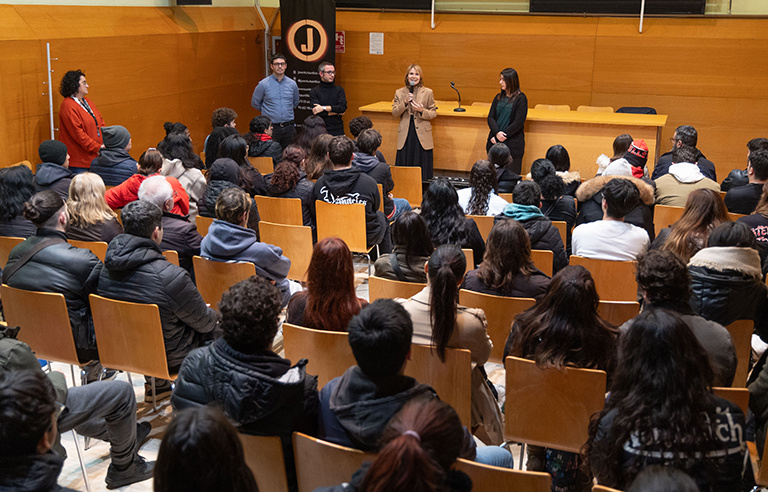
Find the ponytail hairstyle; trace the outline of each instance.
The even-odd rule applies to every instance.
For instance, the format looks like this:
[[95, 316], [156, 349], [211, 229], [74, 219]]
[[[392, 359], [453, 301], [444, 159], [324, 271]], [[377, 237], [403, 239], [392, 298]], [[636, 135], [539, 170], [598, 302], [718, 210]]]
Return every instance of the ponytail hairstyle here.
[[446, 244], [436, 248], [428, 262], [428, 278], [430, 286], [429, 310], [432, 333], [432, 343], [436, 348], [439, 357], [444, 363], [446, 346], [454, 331], [457, 317], [457, 309], [458, 285], [463, 278], [466, 267], [466, 259], [460, 247], [454, 244]]
[[138, 163], [139, 165], [138, 170], [138, 174], [149, 176], [158, 172], [162, 169], [163, 158], [162, 154], [155, 148], [151, 148], [141, 154]]
[[403, 492], [428, 492], [448, 489], [446, 483], [452, 466], [461, 452], [464, 436], [463, 427], [456, 413], [452, 407], [436, 398], [411, 400], [392, 418], [382, 434], [380, 451], [367, 473], [359, 488], [360, 492], [382, 492], [395, 490]]
[[58, 212], [65, 206], [65, 202], [59, 194], [51, 190], [44, 190], [33, 195], [30, 200], [24, 203], [23, 214], [24, 218], [31, 221], [37, 228], [54, 228], [59, 216]]

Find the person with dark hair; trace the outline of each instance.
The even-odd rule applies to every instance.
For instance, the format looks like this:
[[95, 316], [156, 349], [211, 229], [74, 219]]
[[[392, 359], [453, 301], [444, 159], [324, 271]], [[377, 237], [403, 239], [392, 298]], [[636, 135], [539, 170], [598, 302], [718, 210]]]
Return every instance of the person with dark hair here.
[[313, 194], [314, 199], [311, 203], [313, 218], [315, 214], [315, 201], [319, 200], [331, 203], [345, 204], [360, 203], [365, 205], [367, 246], [372, 247], [379, 244], [379, 252], [383, 254], [391, 252], [391, 242], [389, 232], [389, 225], [385, 214], [379, 210], [380, 198], [376, 181], [356, 167], [352, 166], [354, 145], [350, 139], [345, 136], [335, 136], [330, 142], [328, 155], [334, 167], [332, 171], [325, 172], [315, 183]]
[[737, 221], [746, 224], [755, 236], [760, 254], [763, 274], [768, 273], [768, 181], [763, 187], [763, 191], [760, 199], [753, 213], [747, 216], [738, 218]]
[[103, 142], [101, 128], [106, 125], [99, 111], [86, 96], [90, 90], [85, 75], [81, 70], [67, 71], [61, 81], [59, 92], [63, 98], [59, 112], [59, 140], [66, 145], [70, 156], [70, 169], [75, 173], [87, 171], [92, 161], [98, 156]]
[[498, 187], [496, 172], [489, 161], [485, 160], [479, 160], [474, 163], [470, 172], [470, 187], [461, 189], [457, 191], [460, 206], [467, 215], [483, 215], [494, 216], [502, 213], [508, 202], [496, 194]]
[[[360, 133], [365, 130], [373, 128], [373, 122], [366, 116], [359, 116], [352, 119], [349, 124], [349, 130], [352, 136], [356, 152], [359, 150], [357, 146], [357, 139]], [[386, 159], [379, 149], [376, 152], [376, 156], [379, 161], [386, 163]]]
[[206, 406], [175, 412], [172, 421], [168, 426], [161, 442], [153, 482], [153, 491], [158, 492], [176, 492], [187, 491], [210, 492], [258, 492], [259, 490], [252, 472], [246, 462], [242, 445], [237, 432], [220, 409]]
[[117, 235], [123, 233], [123, 229], [117, 218], [117, 214], [107, 205], [104, 197], [105, 193], [105, 185], [99, 176], [90, 172], [86, 172], [74, 176], [70, 185], [67, 209], [69, 220], [66, 232], [68, 239], [84, 241], [102, 241], [108, 243]]
[[367, 304], [366, 300], [357, 297], [354, 282], [354, 267], [351, 253], [345, 243], [336, 236], [319, 240], [314, 248], [307, 274], [307, 290], [296, 293], [291, 298], [287, 308], [286, 322], [315, 329], [333, 331], [346, 331], [349, 320]]
[[[208, 183], [204, 194], [199, 203], [199, 215], [204, 217], [215, 218], [217, 213], [215, 209], [218, 196], [225, 190], [231, 188], [239, 188], [238, 184], [240, 173], [240, 169], [238, 165], [234, 160], [227, 158], [221, 158], [214, 161], [207, 175]], [[255, 232], [259, 240], [259, 230], [258, 226], [260, 218], [256, 203], [253, 200], [247, 227]]]
[[553, 269], [554, 273], [567, 266], [569, 261], [562, 239], [558, 230], [552, 223], [541, 211], [541, 190], [535, 182], [529, 181], [519, 183], [513, 196], [513, 203], [506, 206], [502, 214], [495, 220], [506, 219], [513, 219], [521, 224], [530, 237], [530, 248], [540, 250], [548, 250], [553, 252]]
[[320, 83], [311, 89], [309, 95], [310, 104], [312, 105], [312, 113], [321, 117], [325, 123], [328, 133], [335, 136], [344, 135], [344, 126], [342, 118], [347, 109], [347, 102], [344, 89], [334, 83], [336, 72], [334, 64], [327, 61], [322, 61], [318, 68]]
[[437, 114], [433, 91], [424, 85], [422, 68], [417, 64], [410, 64], [406, 70], [405, 77], [405, 86], [396, 90], [393, 102], [392, 114], [394, 118], [399, 118], [397, 141], [396, 166], [421, 166], [423, 182], [433, 177], [433, 140], [430, 121], [436, 118]]
[[265, 116], [256, 116], [250, 121], [249, 128], [250, 131], [242, 136], [246, 141], [248, 145], [248, 157], [272, 157], [274, 167], [281, 161], [283, 150], [279, 143], [272, 139], [273, 127], [269, 119]]
[[199, 159], [193, 151], [192, 143], [189, 137], [183, 134], [171, 134], [165, 138], [162, 148], [163, 162], [160, 172], [161, 176], [170, 176], [177, 179], [189, 196], [189, 216], [193, 221], [198, 212], [198, 202], [204, 194], [206, 186], [206, 178], [198, 167]]
[[237, 113], [233, 110], [229, 108], [225, 107], [221, 107], [214, 110], [211, 117], [211, 123], [212, 129], [219, 127], [227, 127], [236, 128], [236, 123]]
[[522, 178], [519, 174], [513, 172], [510, 168], [512, 164], [512, 159], [509, 148], [504, 143], [496, 143], [488, 150], [487, 159], [493, 166], [496, 172], [496, 176], [498, 188], [497, 193], [513, 193], [515, 186], [519, 183]]
[[285, 75], [287, 67], [286, 59], [284, 55], [277, 53], [272, 56], [270, 62], [271, 74], [259, 82], [252, 95], [251, 105], [272, 122], [273, 128], [273, 139], [284, 149], [293, 142], [296, 137], [296, 130], [294, 122], [294, 110], [298, 105], [300, 100], [298, 87], [295, 81]]
[[501, 90], [493, 99], [488, 115], [487, 120], [490, 130], [486, 146], [486, 151], [490, 150], [491, 146], [497, 143], [502, 143], [508, 147], [513, 160], [509, 166], [510, 170], [517, 174], [521, 174], [523, 154], [525, 149], [524, 126], [528, 109], [527, 97], [520, 89], [519, 77], [517, 71], [512, 68], [505, 68], [500, 73], [499, 83]]
[[669, 466], [653, 465], [645, 468], [640, 472], [627, 490], [627, 492], [700, 492], [700, 490], [694, 481], [690, 476], [676, 468]]
[[[699, 168], [702, 174], [713, 181], [717, 181], [715, 165], [704, 156], [697, 148], [698, 134], [694, 127], [687, 125], [683, 125], [676, 128], [672, 139], [673, 149], [684, 145], [691, 147], [695, 150], [695, 158], [694, 162]], [[655, 165], [651, 178], [655, 180], [669, 172], [669, 167], [673, 162], [672, 155], [672, 151], [668, 151], [660, 156]]]
[[282, 440], [291, 491], [297, 490], [291, 440], [292, 432], [297, 431], [315, 435], [317, 426], [317, 377], [306, 374], [307, 359], [303, 359], [292, 365], [290, 360], [282, 358], [272, 351], [272, 343], [277, 333], [282, 302], [280, 293], [268, 279], [255, 275], [232, 286], [223, 294], [220, 304], [222, 337], [211, 344], [194, 350], [184, 359], [171, 400], [174, 412], [194, 407], [215, 406], [221, 408], [242, 433], [258, 435], [278, 435]]
[[[607, 179], [601, 191], [603, 216], [602, 220], [580, 224], [573, 230], [572, 237], [573, 254], [590, 258], [619, 261], [634, 261], [636, 257], [647, 249], [650, 242], [647, 231], [625, 221], [625, 216], [639, 205], [641, 198], [641, 194], [634, 179], [616, 178]], [[589, 181], [600, 180], [606, 179], [601, 177]], [[584, 184], [577, 194], [581, 194]]]
[[[727, 192], [732, 188], [749, 184], [748, 173], [746, 169], [733, 169], [728, 175], [721, 184], [721, 191]], [[747, 142], [748, 154], [748, 158], [751, 153], [761, 150], [768, 151], [768, 139], [764, 138], [754, 138]]]
[[621, 134], [615, 138], [612, 145], [613, 151], [613, 156], [609, 158], [606, 154], [601, 154], [597, 159], [598, 169], [596, 176], [601, 176], [610, 163], [622, 158], [628, 149], [633, 140], [632, 136], [628, 134]]
[[99, 151], [99, 155], [90, 163], [90, 172], [98, 174], [107, 186], [116, 186], [124, 182], [136, 173], [138, 162], [129, 155], [132, 145], [132, 138], [127, 129], [119, 125], [102, 128], [104, 146]]
[[334, 137], [329, 134], [324, 134], [315, 138], [310, 151], [307, 155], [304, 166], [307, 174], [307, 178], [311, 180], [317, 180], [327, 171], [333, 170], [333, 165], [328, 156], [328, 149], [330, 142]]
[[659, 205], [676, 206], [684, 206], [690, 193], [698, 189], [711, 189], [719, 194], [720, 190], [718, 183], [704, 176], [697, 165], [693, 161], [697, 155], [694, 147], [680, 146], [672, 150], [672, 162], [667, 173], [656, 180], [655, 203]]
[[645, 309], [620, 340], [618, 361], [605, 407], [590, 423], [588, 440], [584, 448], [588, 466], [600, 484], [624, 490], [632, 483], [640, 471], [650, 465], [675, 466], [691, 476], [702, 491], [735, 492], [740, 490], [746, 449], [745, 436], [746, 428], [744, 415], [737, 405], [711, 394], [713, 375], [705, 352], [687, 325], [677, 314], [661, 309]]
[[67, 151], [66, 145], [59, 141], [55, 140], [46, 140], [39, 145], [38, 152], [42, 162], [37, 166], [35, 175], [33, 181], [35, 192], [38, 192], [50, 189], [56, 192], [66, 201], [68, 197], [68, 190], [74, 174], [69, 169], [69, 161], [70, 157]]
[[24, 164], [0, 169], [0, 236], [26, 238], [34, 234], [36, 229], [35, 225], [24, 217], [22, 213], [25, 204], [35, 193], [34, 189], [33, 174]]
[[233, 134], [223, 139], [219, 148], [219, 158], [229, 158], [233, 160], [239, 165], [240, 173], [238, 185], [251, 196], [258, 195], [266, 195], [266, 184], [263, 177], [259, 171], [251, 165], [247, 157], [248, 146], [244, 139], [237, 134]]
[[[98, 284], [97, 294], [111, 299], [139, 303], [152, 303], [158, 305], [169, 372], [176, 373], [186, 355], [193, 349], [201, 346], [212, 338], [212, 332], [218, 320], [218, 314], [206, 304], [186, 270], [167, 261], [159, 247], [162, 237], [162, 211], [154, 204], [139, 200], [127, 204], [122, 211], [122, 221], [125, 233], [118, 236], [110, 242]], [[158, 400], [171, 395], [171, 382], [158, 380], [155, 387]], [[152, 390], [149, 384], [145, 384], [145, 401], [152, 401]]]
[[233, 135], [239, 135], [239, 133], [234, 127], [226, 126], [221, 126], [213, 129], [206, 139], [204, 145], [205, 161], [205, 165], [208, 169], [215, 160], [221, 157], [219, 149], [222, 141], [226, 138]]
[[426, 274], [423, 267], [434, 250], [426, 222], [420, 215], [412, 211], [407, 211], [396, 219], [391, 228], [392, 239], [394, 246], [393, 250], [390, 254], [379, 257], [374, 264], [374, 275], [391, 280], [411, 282], [426, 283]]
[[458, 195], [452, 184], [445, 177], [437, 177], [430, 184], [423, 198], [421, 215], [426, 222], [432, 238], [433, 245], [454, 244], [473, 250], [474, 262], [476, 267], [481, 262], [485, 251], [485, 243], [474, 220], [466, 217], [458, 201]]
[[579, 171], [570, 171], [570, 158], [567, 150], [561, 145], [553, 145], [547, 150], [545, 158], [551, 162], [556, 170], [556, 174], [563, 180], [564, 186], [563, 195], [574, 196], [577, 189], [581, 183], [581, 177]]
[[282, 198], [300, 198], [302, 205], [302, 225], [314, 228], [314, 224], [312, 220], [312, 213], [311, 202], [313, 198], [314, 183], [308, 179], [304, 167], [306, 154], [302, 148], [295, 144], [291, 144], [285, 150], [281, 161], [275, 168], [273, 173], [264, 176], [267, 187], [267, 195]]
[[531, 176], [533, 181], [540, 186], [541, 194], [541, 202], [540, 209], [543, 215], [553, 221], [562, 221], [566, 223], [566, 239], [565, 243], [566, 253], [570, 257], [571, 249], [571, 234], [577, 217], [576, 206], [572, 196], [564, 194], [565, 186], [562, 178], [556, 172], [553, 164], [546, 159], [537, 159], [531, 165]]
[[310, 152], [313, 141], [319, 136], [323, 134], [329, 133], [326, 128], [324, 120], [320, 116], [310, 115], [304, 120], [296, 138], [293, 144], [297, 145], [302, 148], [306, 153]]
[[187, 126], [180, 122], [165, 122], [163, 126], [164, 130], [166, 134], [166, 137], [172, 134], [183, 134], [191, 138], [190, 132]]
[[747, 168], [748, 184], [741, 186], [731, 188], [726, 194], [724, 198], [725, 205], [731, 213], [735, 213], [748, 215], [753, 213], [759, 201], [762, 194], [763, 185], [768, 181], [768, 151], [764, 150], [759, 150], [749, 154], [749, 159]]

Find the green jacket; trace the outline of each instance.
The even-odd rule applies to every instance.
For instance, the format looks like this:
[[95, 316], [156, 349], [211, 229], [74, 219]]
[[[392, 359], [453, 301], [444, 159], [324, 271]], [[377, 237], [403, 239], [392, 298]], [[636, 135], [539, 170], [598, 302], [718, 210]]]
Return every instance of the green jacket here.
[[[38, 360], [28, 345], [16, 339], [16, 335], [18, 332], [18, 327], [14, 327], [0, 326], [0, 371], [13, 370], [34, 369], [43, 371]], [[56, 392], [56, 398], [58, 402], [64, 404], [67, 396], [67, 386], [65, 376], [61, 373], [52, 371], [47, 374]]]

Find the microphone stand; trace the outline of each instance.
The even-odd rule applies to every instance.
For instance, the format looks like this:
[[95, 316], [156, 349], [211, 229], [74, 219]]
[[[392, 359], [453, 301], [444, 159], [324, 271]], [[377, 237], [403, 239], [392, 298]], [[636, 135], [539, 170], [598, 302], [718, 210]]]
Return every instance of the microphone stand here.
[[452, 83], [451, 81], [451, 88], [457, 92], [458, 98], [458, 107], [453, 110], [455, 112], [464, 112], [467, 110], [463, 108], [461, 106], [461, 99], [460, 92], [456, 88], [453, 81]]

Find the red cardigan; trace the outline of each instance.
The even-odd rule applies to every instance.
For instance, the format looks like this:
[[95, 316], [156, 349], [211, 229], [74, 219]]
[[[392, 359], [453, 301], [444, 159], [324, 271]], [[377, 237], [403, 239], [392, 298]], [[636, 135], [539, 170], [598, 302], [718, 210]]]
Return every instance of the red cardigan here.
[[70, 156], [70, 167], [89, 168], [91, 161], [97, 157], [103, 142], [99, 130], [97, 129], [106, 125], [99, 111], [88, 98], [85, 98], [89, 106], [94, 113], [98, 122], [98, 128], [93, 117], [71, 97], [66, 97], [61, 105], [59, 116], [59, 140], [66, 145]]
[[[106, 191], [105, 195], [105, 199], [109, 207], [113, 209], [121, 208], [127, 204], [138, 199], [138, 191], [141, 184], [148, 176], [140, 174], [134, 174], [124, 182]], [[189, 214], [189, 196], [180, 183], [176, 178], [169, 176], [165, 176], [166, 180], [170, 183], [174, 191], [174, 206], [170, 213], [185, 216]], [[157, 173], [151, 176], [160, 176]]]

